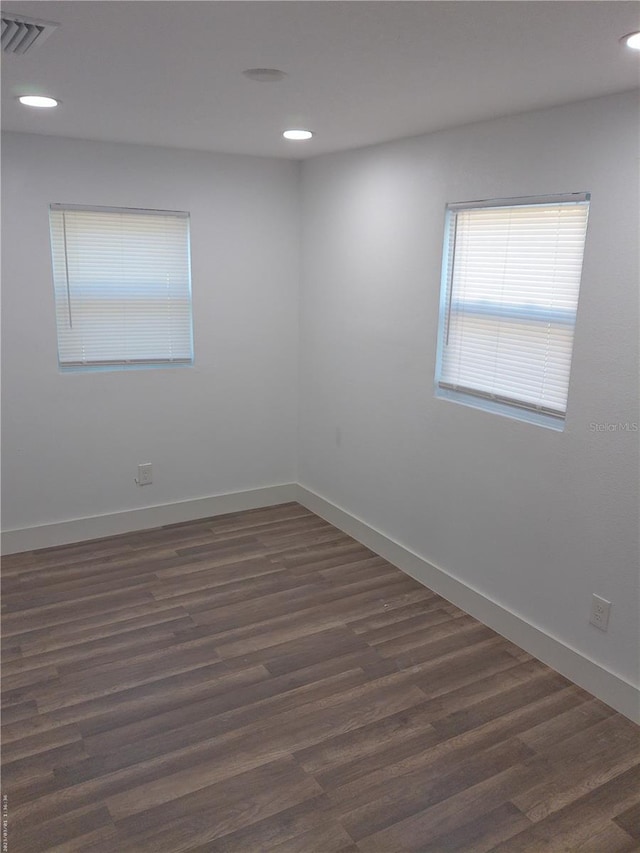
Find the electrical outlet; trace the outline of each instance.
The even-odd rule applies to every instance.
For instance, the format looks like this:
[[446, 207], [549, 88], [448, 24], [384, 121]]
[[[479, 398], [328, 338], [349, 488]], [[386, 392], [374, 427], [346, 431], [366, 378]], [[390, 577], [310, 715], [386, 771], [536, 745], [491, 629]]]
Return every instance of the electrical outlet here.
[[592, 600], [590, 622], [598, 628], [607, 632], [611, 605], [612, 603], [593, 593]]
[[140, 486], [148, 485], [152, 483], [152, 463], [144, 463], [138, 465], [138, 476], [135, 482]]

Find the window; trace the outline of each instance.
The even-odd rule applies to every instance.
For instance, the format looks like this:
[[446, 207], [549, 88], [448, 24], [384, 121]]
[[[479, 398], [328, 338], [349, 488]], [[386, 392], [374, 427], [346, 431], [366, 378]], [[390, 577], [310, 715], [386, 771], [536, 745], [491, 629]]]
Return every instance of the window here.
[[436, 385], [436, 395], [559, 429], [564, 427], [576, 315], [590, 196], [585, 193], [547, 198], [499, 200], [448, 205], [446, 219]]
[[59, 365], [62, 370], [193, 364], [189, 234], [189, 214], [182, 212], [89, 207], [53, 204], [50, 208], [50, 228], [57, 328]]

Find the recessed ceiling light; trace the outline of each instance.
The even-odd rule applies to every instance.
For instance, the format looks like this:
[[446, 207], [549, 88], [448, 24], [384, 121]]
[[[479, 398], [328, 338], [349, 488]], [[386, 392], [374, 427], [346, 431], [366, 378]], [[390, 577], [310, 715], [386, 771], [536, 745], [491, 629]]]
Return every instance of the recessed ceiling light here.
[[18, 99], [21, 104], [32, 107], [43, 108], [49, 108], [56, 107], [59, 103], [59, 101], [53, 98], [45, 96], [34, 96], [28, 95], [26, 96], [20, 96]]
[[299, 129], [292, 129], [286, 130], [283, 133], [284, 138], [291, 140], [304, 140], [309, 139], [314, 135], [311, 131]]
[[627, 47], [637, 50], [640, 50], [640, 32], [633, 32], [622, 37], [621, 41], [625, 43]]
[[243, 75], [249, 79], [258, 82], [276, 82], [280, 81], [286, 77], [286, 73], [281, 70], [273, 68], [252, 68], [242, 71]]

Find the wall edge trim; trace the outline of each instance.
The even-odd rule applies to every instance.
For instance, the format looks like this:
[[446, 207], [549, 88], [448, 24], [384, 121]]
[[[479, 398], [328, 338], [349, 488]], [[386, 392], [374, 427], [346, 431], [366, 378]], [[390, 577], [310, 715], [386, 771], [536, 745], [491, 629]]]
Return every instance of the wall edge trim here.
[[296, 497], [298, 502], [357, 540], [432, 590], [514, 643], [631, 720], [640, 724], [640, 690], [621, 676], [609, 670], [477, 590], [457, 579], [444, 569], [435, 565], [354, 515], [299, 483]]
[[2, 555], [73, 543], [251, 509], [296, 501], [367, 546], [394, 565], [548, 665], [608, 705], [640, 725], [640, 689], [613, 672], [458, 579], [357, 517], [301, 484], [287, 483], [64, 521], [2, 532]]
[[229, 513], [269, 506], [296, 500], [296, 485], [288, 483], [162, 504], [34, 526], [3, 531], [1, 539], [1, 553], [5, 555], [106, 537]]

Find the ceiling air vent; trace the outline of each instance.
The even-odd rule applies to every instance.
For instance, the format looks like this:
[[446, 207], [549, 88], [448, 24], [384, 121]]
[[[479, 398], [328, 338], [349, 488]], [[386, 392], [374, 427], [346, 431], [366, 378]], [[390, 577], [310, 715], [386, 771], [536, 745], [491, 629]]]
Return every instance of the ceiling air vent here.
[[6, 12], [2, 12], [1, 17], [1, 40], [2, 52], [6, 54], [25, 54], [40, 46], [59, 25], [53, 22], [38, 20]]

